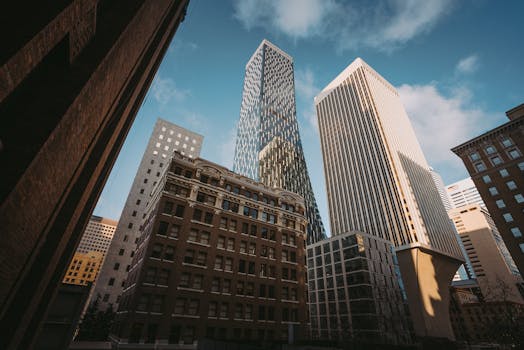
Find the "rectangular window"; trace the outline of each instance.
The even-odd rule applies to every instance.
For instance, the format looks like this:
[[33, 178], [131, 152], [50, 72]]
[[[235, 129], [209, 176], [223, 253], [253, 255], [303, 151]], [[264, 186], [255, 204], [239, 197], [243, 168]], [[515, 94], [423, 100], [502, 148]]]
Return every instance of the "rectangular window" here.
[[171, 246], [166, 246], [165, 252], [164, 254], [164, 258], [165, 260], [174, 261], [175, 252], [175, 248]]
[[164, 236], [168, 235], [167, 234], [168, 229], [169, 225], [168, 222], [160, 221], [159, 224], [157, 232], [157, 235]]
[[510, 213], [507, 213], [503, 214], [503, 217], [506, 222], [513, 222], [514, 220], [511, 214]]
[[234, 251], [235, 249], [235, 239], [233, 238], [228, 238], [227, 246], [227, 250]]
[[502, 163], [502, 159], [498, 156], [495, 156], [490, 158], [491, 163], [495, 166], [500, 164]]
[[480, 159], [480, 156], [478, 152], [473, 152], [475, 153], [471, 153], [469, 156], [469, 157], [472, 161], [476, 161]]
[[198, 314], [199, 308], [199, 300], [197, 299], [191, 299], [189, 303], [188, 310], [188, 314], [194, 316]]
[[207, 212], [205, 213], [204, 222], [207, 224], [212, 224], [213, 218], [213, 214], [211, 212]]
[[227, 218], [221, 217], [220, 220], [220, 226], [218, 226], [222, 229], [227, 229], [228, 223], [228, 222]]
[[171, 230], [169, 236], [169, 237], [174, 238], [178, 238], [178, 237], [180, 230], [180, 225], [173, 225], [171, 226]]
[[225, 236], [219, 236], [217, 242], [217, 248], [221, 249], [225, 249], [225, 244], [226, 240]]
[[169, 201], [166, 201], [164, 205], [164, 209], [162, 213], [171, 215], [173, 210], [174, 203]]
[[200, 234], [200, 243], [202, 244], [209, 245], [210, 237], [210, 232], [204, 231], [203, 230]]
[[509, 147], [513, 145], [513, 144], [512, 140], [508, 138], [504, 138], [501, 142], [504, 147]]
[[520, 157], [521, 156], [519, 150], [515, 148], [516, 149], [512, 149], [508, 151], [508, 153], [511, 159], [516, 159]]
[[506, 184], [509, 190], [513, 190], [517, 189], [517, 186], [515, 182], [513, 181], [509, 181], [507, 182], [506, 183]]
[[505, 177], [509, 176], [509, 171], [508, 173], [507, 169], [502, 169], [498, 171], [500, 172], [499, 173], [501, 177]]
[[219, 292], [220, 290], [220, 279], [216, 277], [215, 276], [212, 280], [211, 291], [214, 292]]
[[495, 202], [498, 208], [502, 208], [506, 207], [506, 206], [503, 200], [499, 199], [501, 200], [498, 200]]
[[230, 219], [229, 224], [229, 230], [236, 232], [237, 230], [237, 221], [233, 219]]
[[177, 205], [175, 212], [175, 216], [179, 217], [183, 217], [184, 215], [184, 208], [186, 208], [182, 205]]
[[198, 231], [197, 229], [191, 229], [189, 233], [187, 241], [190, 242], [195, 242], [197, 241]]
[[229, 257], [226, 257], [225, 262], [225, 271], [232, 271], [233, 261], [233, 259]]
[[190, 249], [185, 251], [187, 252], [186, 253], [184, 257], [184, 263], [194, 264], [193, 263], [194, 261], [195, 251]]
[[474, 164], [475, 168], [477, 171], [478, 172], [485, 171], [487, 169], [484, 163], [482, 162], [478, 162]]
[[197, 257], [196, 264], [200, 266], [206, 266], [207, 254], [208, 253], [204, 252], [199, 251]]
[[524, 171], [524, 162], [520, 162], [519, 164], [518, 162], [518, 168], [522, 171]]
[[521, 250], [522, 253], [524, 253], [524, 243], [520, 243], [519, 246]]
[[494, 154], [496, 152], [496, 148], [494, 146], [490, 145], [485, 148], [486, 155], [487, 154]]
[[220, 318], [228, 318], [229, 304], [227, 303], [221, 303], [220, 312]]
[[514, 237], [517, 238], [522, 237], [522, 234], [519, 228], [520, 227], [513, 227], [512, 229], [511, 227], [511, 232]]
[[198, 209], [195, 209], [193, 213], [193, 215], [192, 219], [197, 221], [201, 221], [202, 217], [202, 210]]
[[170, 270], [165, 269], [161, 269], [158, 276], [158, 284], [161, 285], [168, 285]]
[[184, 314], [185, 304], [185, 299], [183, 298], [177, 298], [175, 302], [174, 313], [175, 314], [179, 315], [183, 315]]
[[499, 194], [499, 193], [496, 187], [491, 187], [488, 189], [491, 195], [494, 196]]
[[217, 256], [215, 257], [215, 261], [214, 268], [217, 270], [222, 270], [223, 261], [223, 257], [221, 256]]
[[524, 196], [522, 194], [518, 194], [514, 196], [515, 199], [517, 203], [523, 203], [524, 201]]
[[491, 183], [492, 180], [491, 179], [489, 175], [484, 175], [482, 178], [485, 184]]
[[217, 302], [211, 301], [213, 302], [209, 302], [208, 311], [208, 316], [211, 317], [217, 317]]

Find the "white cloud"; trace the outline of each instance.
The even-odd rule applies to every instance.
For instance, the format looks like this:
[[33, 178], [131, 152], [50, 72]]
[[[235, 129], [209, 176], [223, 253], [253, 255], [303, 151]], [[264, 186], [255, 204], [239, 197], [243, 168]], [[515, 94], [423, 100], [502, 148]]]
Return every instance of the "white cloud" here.
[[479, 65], [479, 59], [477, 55], [473, 54], [469, 56], [462, 59], [457, 63], [456, 68], [456, 72], [466, 74], [475, 72], [478, 69]]
[[236, 0], [234, 5], [235, 9], [235, 17], [248, 29], [256, 27], [263, 27], [269, 32], [281, 33], [295, 39], [314, 37], [330, 40], [336, 44], [339, 50], [352, 49], [363, 47], [370, 47], [384, 51], [390, 51], [412, 39], [431, 30], [434, 26], [447, 12], [452, 6], [451, 0], [380, 0], [376, 3], [371, 4], [365, 1], [357, 3], [343, 3], [338, 0], [282, 0], [278, 1], [264, 0]]
[[454, 174], [459, 173], [461, 177], [465, 177], [465, 169], [461, 160], [449, 150], [475, 136], [480, 135], [495, 117], [479, 108], [470, 106], [471, 92], [466, 88], [457, 88], [452, 91], [452, 96], [446, 97], [440, 92], [435, 84], [423, 85], [404, 85], [398, 87], [400, 96], [428, 162], [448, 180], [454, 176], [458, 180]]
[[[318, 122], [315, 109], [314, 102], [314, 97], [321, 91], [315, 84], [313, 72], [309, 69], [303, 70], [297, 70], [295, 78], [295, 86], [296, 90], [297, 100], [300, 100], [302, 107], [302, 114], [304, 117], [314, 129], [317, 134], [318, 132]], [[298, 108], [298, 102], [297, 105]]]
[[159, 104], [164, 105], [168, 103], [172, 100], [181, 101], [185, 99], [190, 93], [186, 90], [182, 90], [177, 88], [172, 78], [162, 78], [158, 73], [153, 81], [151, 88], [152, 95]]

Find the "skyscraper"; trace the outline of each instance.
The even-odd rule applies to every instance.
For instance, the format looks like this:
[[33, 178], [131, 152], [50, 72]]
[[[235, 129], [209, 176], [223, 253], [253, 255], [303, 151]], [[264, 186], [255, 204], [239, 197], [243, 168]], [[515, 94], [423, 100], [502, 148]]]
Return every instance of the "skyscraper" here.
[[308, 173], [301, 142], [296, 113], [293, 58], [267, 40], [263, 40], [246, 65], [245, 76], [234, 160], [234, 172], [248, 177], [272, 187], [279, 187], [299, 194], [305, 199], [306, 207], [306, 215], [308, 219], [307, 238], [308, 243], [316, 242], [326, 236], [313, 192]]
[[193, 159], [198, 157], [200, 153], [203, 137], [200, 135], [164, 120], [158, 119], [148, 143], [129, 193], [105, 260], [95, 286], [94, 297], [100, 294], [101, 298], [99, 305], [100, 309], [106, 309], [111, 303], [116, 311], [116, 309], [131, 262], [140, 233], [139, 228], [145, 216], [145, 210], [150, 200], [151, 192], [160, 179], [174, 151], [177, 151], [186, 156]]
[[458, 208], [467, 205], [475, 204], [479, 205], [486, 210], [486, 206], [479, 193], [476, 187], [471, 178], [468, 178], [461, 180], [446, 186], [445, 188], [449, 199], [451, 204], [451, 208]]
[[464, 259], [451, 223], [448, 217], [415, 134], [395, 88], [362, 60], [358, 58], [315, 97], [324, 162], [332, 235], [340, 234], [351, 231], [359, 231], [378, 236], [392, 242], [395, 246], [413, 320], [416, 335], [454, 338], [449, 322], [449, 296], [448, 287], [454, 274]]

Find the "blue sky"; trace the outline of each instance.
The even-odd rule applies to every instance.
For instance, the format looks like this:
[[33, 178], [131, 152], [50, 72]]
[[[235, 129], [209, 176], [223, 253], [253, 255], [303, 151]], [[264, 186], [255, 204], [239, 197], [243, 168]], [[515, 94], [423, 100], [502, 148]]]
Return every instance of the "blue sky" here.
[[362, 58], [398, 89], [428, 161], [442, 176], [446, 185], [468, 176], [463, 164], [449, 149], [507, 120], [504, 111], [524, 102], [524, 28], [522, 24], [524, 1], [514, 0], [499, 2], [484, 0], [385, 0], [381, 1], [301, 0], [272, 1], [266, 0], [219, 1], [207, 0], [191, 0], [186, 18], [179, 28], [138, 114], [95, 210], [96, 215], [118, 219], [156, 119], [161, 117], [205, 136], [201, 157], [232, 168], [236, 126], [239, 116], [245, 64], [262, 39], [266, 38], [294, 57], [297, 110], [303, 146], [315, 194], [325, 226], [329, 227], [322, 159], [313, 103], [314, 96], [358, 56]]

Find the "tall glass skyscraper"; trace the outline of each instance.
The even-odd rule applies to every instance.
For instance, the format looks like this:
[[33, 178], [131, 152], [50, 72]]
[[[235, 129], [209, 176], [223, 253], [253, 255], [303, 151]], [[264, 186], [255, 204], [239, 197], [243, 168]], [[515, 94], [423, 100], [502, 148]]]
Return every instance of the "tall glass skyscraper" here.
[[263, 40], [246, 65], [245, 76], [234, 160], [234, 171], [248, 177], [272, 187], [279, 187], [299, 194], [304, 197], [306, 206], [306, 215], [309, 222], [307, 230], [307, 243], [315, 242], [326, 237], [324, 228], [318, 210], [308, 173], [300, 138], [296, 112], [293, 59], [286, 53], [267, 40]]
[[360, 231], [386, 239], [395, 245], [403, 280], [405, 285], [416, 335], [454, 338], [449, 322], [449, 296], [448, 287], [454, 274], [464, 259], [453, 228], [432, 177], [429, 166], [423, 154], [413, 129], [395, 88], [362, 60], [357, 58], [315, 98], [327, 186], [332, 235], [343, 234], [350, 231]]

